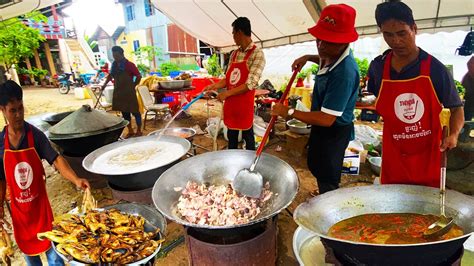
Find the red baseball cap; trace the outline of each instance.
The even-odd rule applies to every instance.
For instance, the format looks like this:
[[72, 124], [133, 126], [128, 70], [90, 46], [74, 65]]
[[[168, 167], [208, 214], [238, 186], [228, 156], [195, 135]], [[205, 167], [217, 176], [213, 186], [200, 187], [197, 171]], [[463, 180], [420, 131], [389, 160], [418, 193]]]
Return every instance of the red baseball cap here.
[[356, 41], [358, 38], [358, 34], [355, 29], [355, 22], [356, 12], [354, 8], [345, 4], [335, 4], [326, 6], [322, 11], [319, 19], [317, 23], [314, 27], [308, 29], [309, 33], [318, 39], [334, 43], [350, 43]]

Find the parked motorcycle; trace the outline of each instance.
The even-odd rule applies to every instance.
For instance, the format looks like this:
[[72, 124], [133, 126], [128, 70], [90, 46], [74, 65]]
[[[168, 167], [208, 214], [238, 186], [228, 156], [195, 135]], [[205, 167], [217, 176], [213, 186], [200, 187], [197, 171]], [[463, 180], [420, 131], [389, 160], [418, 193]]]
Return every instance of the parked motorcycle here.
[[83, 80], [74, 78], [74, 81], [71, 81], [71, 76], [75, 77], [74, 76], [74, 73], [63, 73], [57, 77], [57, 79], [59, 83], [59, 92], [62, 94], [66, 94], [70, 92], [71, 87], [81, 87], [85, 84]]

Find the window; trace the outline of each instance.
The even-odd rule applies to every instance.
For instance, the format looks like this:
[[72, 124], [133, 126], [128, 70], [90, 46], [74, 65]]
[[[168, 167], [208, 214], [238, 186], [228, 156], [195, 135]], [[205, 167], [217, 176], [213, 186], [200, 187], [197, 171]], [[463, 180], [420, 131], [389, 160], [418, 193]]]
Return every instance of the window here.
[[134, 51], [137, 51], [140, 47], [140, 45], [139, 40], [134, 40], [133, 43]]
[[130, 5], [126, 7], [127, 20], [130, 21], [134, 20], [135, 19], [134, 6], [135, 5]]
[[145, 13], [147, 17], [150, 16], [154, 15], [155, 14], [154, 10], [154, 6], [151, 4], [151, 0], [144, 0]]

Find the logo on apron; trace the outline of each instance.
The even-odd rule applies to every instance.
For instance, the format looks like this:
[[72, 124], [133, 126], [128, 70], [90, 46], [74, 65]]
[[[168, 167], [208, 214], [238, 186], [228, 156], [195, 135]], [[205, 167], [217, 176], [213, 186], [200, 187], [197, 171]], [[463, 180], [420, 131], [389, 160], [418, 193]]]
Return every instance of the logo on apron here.
[[20, 162], [15, 166], [14, 170], [14, 174], [15, 180], [19, 188], [20, 188], [24, 190], [28, 189], [31, 185], [33, 180], [33, 170], [29, 163], [25, 162]]
[[231, 85], [235, 85], [239, 81], [241, 77], [241, 73], [239, 68], [234, 68], [231, 73], [230, 76], [230, 81], [229, 81]]
[[424, 105], [422, 100], [417, 94], [413, 93], [404, 93], [395, 98], [394, 105], [394, 111], [398, 119], [405, 123], [412, 124], [418, 122], [422, 117], [424, 113]]

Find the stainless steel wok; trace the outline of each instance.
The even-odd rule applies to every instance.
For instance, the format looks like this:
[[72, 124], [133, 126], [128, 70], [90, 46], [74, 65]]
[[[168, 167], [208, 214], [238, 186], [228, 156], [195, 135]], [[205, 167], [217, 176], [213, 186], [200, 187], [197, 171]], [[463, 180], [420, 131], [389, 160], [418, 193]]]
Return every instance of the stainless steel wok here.
[[[140, 190], [152, 187], [155, 182], [164, 171], [179, 161], [179, 158], [172, 162], [165, 164], [167, 165], [159, 164], [151, 164], [144, 170], [137, 170], [131, 169], [125, 173], [112, 175], [101, 172], [97, 172], [93, 167], [94, 161], [103, 154], [109, 151], [119, 148], [123, 146], [146, 141], [157, 140], [157, 136], [145, 136], [143, 137], [131, 138], [123, 141], [119, 141], [102, 147], [94, 151], [86, 156], [83, 161], [83, 167], [88, 171], [105, 177], [112, 184], [121, 189], [133, 191]], [[165, 135], [160, 138], [160, 141], [176, 143], [183, 147], [181, 157], [185, 155], [189, 150], [191, 146], [190, 142], [185, 139], [173, 136], [167, 136]]]
[[439, 215], [439, 190], [435, 188], [409, 185], [374, 185], [369, 186], [340, 189], [323, 194], [299, 205], [294, 213], [294, 220], [302, 227], [319, 235], [324, 243], [331, 247], [337, 255], [353, 262], [369, 265], [409, 265], [415, 261], [421, 265], [434, 265], [448, 258], [460, 250], [464, 241], [474, 232], [474, 198], [451, 190], [447, 190], [446, 207], [447, 215], [454, 217], [455, 223], [463, 228], [465, 234], [461, 237], [435, 242], [415, 244], [374, 244], [355, 242], [330, 237], [326, 234], [332, 225], [342, 220], [358, 215], [370, 213], [414, 213]]
[[151, 135], [157, 136], [162, 132], [164, 131], [163, 135], [173, 136], [182, 137], [188, 139], [190, 142], [196, 134], [196, 130], [192, 128], [180, 127], [173, 127], [171, 128], [167, 128], [166, 130], [162, 129], [154, 131], [148, 134], [148, 136], [153, 136]]
[[264, 182], [269, 181], [271, 190], [274, 194], [272, 198], [259, 216], [255, 219], [246, 224], [226, 226], [221, 226], [199, 225], [190, 223], [180, 217], [174, 210], [181, 192], [173, 190], [177, 187], [185, 188], [188, 181], [194, 181], [198, 183], [206, 183], [216, 185], [225, 185], [230, 184], [232, 180], [236, 175], [238, 171], [250, 165], [254, 159], [255, 152], [243, 150], [222, 150], [224, 151], [208, 152], [182, 161], [170, 168], [160, 176], [153, 187], [152, 196], [153, 201], [157, 209], [167, 218], [186, 226], [210, 229], [224, 229], [242, 227], [257, 223], [272, 217], [288, 206], [294, 198], [298, 190], [299, 184], [297, 174], [291, 166], [282, 160], [274, 156], [264, 153], [261, 158], [256, 168], [256, 170], [262, 174]]

